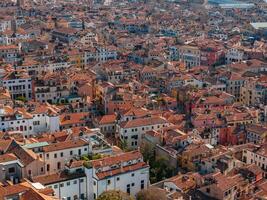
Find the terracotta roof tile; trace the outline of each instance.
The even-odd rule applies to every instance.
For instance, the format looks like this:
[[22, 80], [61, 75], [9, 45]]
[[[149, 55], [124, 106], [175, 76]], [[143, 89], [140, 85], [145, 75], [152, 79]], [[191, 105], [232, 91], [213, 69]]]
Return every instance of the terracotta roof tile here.
[[18, 160], [18, 159], [14, 154], [10, 153], [6, 154], [0, 155], [0, 163], [8, 162], [11, 161]]
[[123, 122], [120, 124], [121, 128], [128, 128], [144, 126], [160, 124], [165, 124], [169, 122], [165, 119], [161, 117], [150, 117], [148, 118], [141, 118], [128, 121], [124, 122]]
[[38, 182], [44, 185], [47, 185], [64, 181], [86, 176], [84, 173], [80, 173], [68, 174], [63, 171], [63, 172], [47, 175], [37, 176], [32, 178], [33, 183], [34, 182]]
[[142, 154], [138, 151], [130, 151], [132, 152], [128, 152], [120, 154], [114, 155], [116, 156], [107, 157], [100, 159], [91, 161], [92, 166], [95, 168], [103, 167], [106, 166], [110, 166], [116, 164], [118, 164], [122, 162], [126, 162], [132, 160], [142, 158]]
[[144, 162], [141, 162], [128, 166], [116, 169], [103, 172], [97, 173], [96, 172], [96, 176], [100, 179], [103, 179], [109, 177], [114, 176], [118, 174], [126, 173], [132, 171], [134, 171], [140, 169], [149, 167], [149, 165]]
[[57, 151], [65, 149], [76, 148], [84, 146], [88, 146], [88, 143], [85, 141], [81, 139], [77, 140], [71, 140], [62, 142], [54, 143], [51, 144], [47, 146], [43, 147], [43, 151], [46, 152], [50, 152]]

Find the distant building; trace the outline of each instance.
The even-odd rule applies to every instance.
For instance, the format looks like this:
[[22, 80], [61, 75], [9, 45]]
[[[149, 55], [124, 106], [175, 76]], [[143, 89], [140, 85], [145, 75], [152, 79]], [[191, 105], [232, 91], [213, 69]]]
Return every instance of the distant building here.
[[127, 193], [131, 195], [131, 196], [135, 196], [139, 191], [143, 189], [147, 189], [149, 184], [149, 165], [143, 161], [143, 158], [140, 152], [136, 151], [131, 152], [123, 153], [117, 155], [96, 160], [90, 162], [92, 167], [87, 170], [87, 176], [92, 185], [92, 189], [91, 194], [93, 191], [93, 199], [97, 198], [104, 192], [108, 190], [119, 190]]

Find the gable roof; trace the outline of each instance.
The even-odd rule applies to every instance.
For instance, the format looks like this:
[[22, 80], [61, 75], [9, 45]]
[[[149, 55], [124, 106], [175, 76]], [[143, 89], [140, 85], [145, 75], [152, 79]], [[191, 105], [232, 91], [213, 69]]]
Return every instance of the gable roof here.
[[155, 125], [160, 124], [165, 124], [169, 122], [164, 118], [160, 117], [150, 117], [148, 118], [140, 118], [128, 121], [122, 122], [120, 125], [121, 128], [131, 128], [143, 126]]

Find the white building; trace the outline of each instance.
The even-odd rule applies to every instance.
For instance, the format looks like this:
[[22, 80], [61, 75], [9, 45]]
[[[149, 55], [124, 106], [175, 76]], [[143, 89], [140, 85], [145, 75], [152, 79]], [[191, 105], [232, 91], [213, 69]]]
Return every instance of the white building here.
[[39, 151], [39, 156], [44, 159], [45, 165], [45, 173], [48, 174], [53, 174], [64, 169], [65, 164], [75, 157], [79, 157], [83, 155], [88, 155], [88, 153], [93, 151], [89, 148], [89, 143], [86, 141], [82, 139], [79, 139], [75, 140], [69, 140], [62, 142], [56, 143], [52, 143], [47, 146], [44, 146], [40, 152]]
[[48, 72], [46, 71], [55, 72], [61, 70], [63, 70], [68, 68], [72, 65], [71, 64], [70, 62], [51, 62], [53, 63], [49, 63], [41, 67], [43, 68], [39, 69], [39, 73], [42, 72]]
[[[139, 151], [130, 152], [119, 154], [111, 157], [107, 157], [92, 161], [91, 160], [92, 168], [87, 170], [91, 172], [86, 174], [93, 176], [91, 177], [87, 177], [90, 182], [88, 183], [89, 187], [89, 196], [93, 196], [93, 199], [95, 199], [104, 192], [110, 190], [118, 190], [126, 192], [132, 196], [135, 196], [139, 191], [148, 187], [149, 181], [149, 165], [143, 161], [143, 157]], [[90, 188], [92, 183], [92, 191]]]
[[92, 32], [89, 32], [87, 33], [83, 36], [81, 38], [81, 40], [80, 40], [83, 45], [94, 45], [92, 44], [98, 40], [97, 37], [97, 35], [96, 34]]
[[40, 77], [38, 77], [38, 80], [35, 80], [34, 94], [34, 99], [39, 102], [43, 102], [56, 103], [60, 102], [61, 100], [65, 100], [64, 98], [69, 96], [70, 94], [71, 87], [71, 83], [68, 77], [64, 76], [63, 76], [59, 73], [55, 73], [51, 74], [48, 74], [44, 76]]
[[200, 64], [200, 58], [201, 54], [200, 53], [200, 49], [198, 47], [194, 46], [187, 45], [183, 45], [178, 48], [179, 59], [184, 62], [187, 68], [191, 68], [195, 66], [199, 66]]
[[85, 54], [84, 59], [85, 59], [84, 63], [87, 64], [91, 62], [92, 61], [97, 61], [102, 62], [106, 61], [110, 59], [117, 59], [117, 51], [108, 49], [107, 48], [95, 47], [97, 48], [93, 48], [87, 49], [85, 50]]
[[27, 99], [27, 100], [31, 100], [32, 98], [32, 81], [30, 76], [26, 73], [22, 71], [15, 71], [11, 72], [4, 77], [3, 78], [2, 82], [2, 86], [9, 90], [10, 94], [12, 99], [15, 100], [19, 97], [23, 97]]
[[31, 75], [40, 75], [44, 72], [54, 72], [66, 69], [70, 67], [71, 65], [71, 63], [69, 62], [53, 62], [43, 63], [39, 63], [36, 61], [32, 61], [28, 63], [26, 62], [21, 65], [16, 67], [19, 70], [24, 70], [27, 72]]
[[34, 37], [31, 33], [27, 33], [24, 31], [18, 31], [14, 33], [13, 32], [5, 34], [0, 35], [0, 44], [4, 45], [8, 45], [18, 43], [16, 42], [26, 40], [30, 39], [33, 39]]
[[34, 135], [43, 132], [54, 132], [59, 130], [59, 116], [58, 114], [53, 108], [49, 107], [49, 106], [42, 111], [39, 111], [43, 109], [41, 109], [38, 111], [33, 110], [35, 111], [30, 112], [23, 108], [14, 108], [14, 109], [8, 106], [3, 106], [5, 107], [0, 108], [0, 131], [6, 132], [7, 131], [16, 131], [21, 133], [26, 137]]
[[[33, 182], [42, 184], [44, 186], [53, 189], [55, 193], [55, 197], [56, 197], [63, 200], [83, 200], [88, 199], [87, 196], [88, 195], [87, 188], [87, 178], [83, 167], [82, 162], [77, 161], [76, 163], [67, 167], [66, 167], [65, 171], [48, 175], [41, 176], [35, 177], [32, 180]], [[77, 162], [79, 162], [78, 165], [77, 164], [76, 166]]]
[[243, 60], [244, 58], [244, 51], [240, 50], [237, 48], [233, 48], [229, 49], [226, 53], [225, 57], [226, 61], [227, 64], [229, 64], [233, 62], [239, 62]]
[[20, 60], [19, 55], [20, 51], [20, 47], [15, 45], [1, 45], [1, 40], [0, 42], [0, 58], [4, 60], [4, 61], [8, 63], [12, 63], [16, 62]]
[[5, 18], [4, 16], [4, 18], [0, 20], [0, 32], [3, 32], [7, 30], [11, 30], [12, 22], [12, 20], [8, 17]]
[[141, 140], [144, 133], [148, 131], [154, 130], [158, 130], [169, 125], [168, 121], [165, 119], [161, 117], [149, 117], [147, 118], [140, 118], [129, 121], [121, 122], [118, 126], [118, 132], [121, 140], [126, 142], [128, 147], [131, 148], [136, 148], [141, 144]]
[[267, 156], [265, 152], [266, 150], [266, 145], [261, 145], [261, 147], [256, 149], [255, 151], [255, 148], [247, 148], [243, 150], [242, 157], [242, 161], [246, 163], [247, 164], [254, 164], [258, 166], [263, 169], [265, 173], [265, 178], [267, 175]]
[[256, 144], [260, 144], [265, 142], [266, 141], [267, 129], [267, 128], [261, 125], [257, 124], [249, 124], [251, 125], [247, 125], [246, 130], [246, 136], [247, 142], [252, 142]]

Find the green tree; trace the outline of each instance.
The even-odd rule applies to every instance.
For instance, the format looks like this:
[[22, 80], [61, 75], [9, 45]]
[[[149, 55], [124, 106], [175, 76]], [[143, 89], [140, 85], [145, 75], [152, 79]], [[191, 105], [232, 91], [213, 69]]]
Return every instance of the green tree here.
[[141, 190], [139, 193], [138, 191], [137, 198], [135, 199], [140, 200], [167, 200], [165, 191], [162, 189], [160, 189], [155, 187], [151, 187], [145, 190]]
[[169, 165], [168, 160], [166, 158], [160, 157], [162, 158], [157, 159], [153, 162], [150, 165], [150, 179], [151, 183], [159, 182], [160, 181], [164, 179], [172, 177], [174, 174], [175, 169], [170, 166]]
[[102, 159], [100, 158], [102, 158], [101, 154], [95, 154], [92, 156], [92, 160]]
[[81, 160], [89, 161], [90, 159], [89, 160], [88, 155], [82, 155], [81, 158]]
[[122, 150], [126, 151], [127, 150], [127, 146], [128, 146], [127, 142], [124, 138], [122, 141], [120, 141], [119, 145]]
[[153, 146], [147, 143], [142, 143], [140, 150], [143, 156], [145, 162], [153, 163], [155, 160], [155, 154]]
[[145, 162], [149, 162], [150, 168], [150, 179], [151, 183], [159, 182], [160, 181], [166, 178], [170, 178], [171, 176], [175, 175], [175, 169], [169, 165], [168, 161], [166, 158], [162, 157], [156, 158], [155, 153], [155, 151], [152, 145], [145, 143], [143, 143], [140, 150], [143, 156]]
[[27, 100], [25, 97], [21, 96], [20, 96], [16, 98], [16, 100], [24, 102], [28, 101]]
[[128, 194], [121, 191], [115, 191], [111, 190], [113, 191], [107, 191], [101, 194], [97, 199], [98, 200], [134, 200], [133, 198], [128, 195]]

